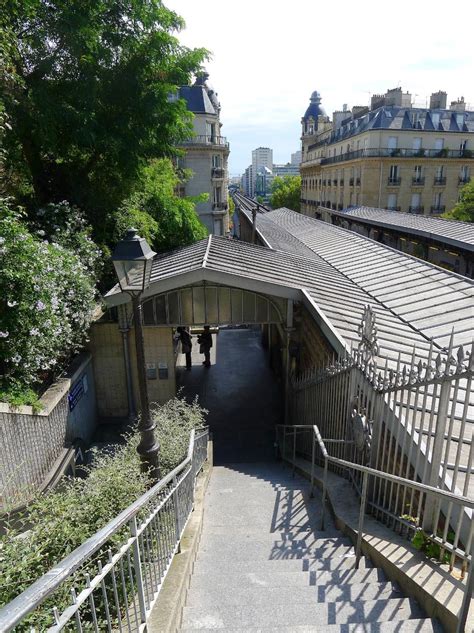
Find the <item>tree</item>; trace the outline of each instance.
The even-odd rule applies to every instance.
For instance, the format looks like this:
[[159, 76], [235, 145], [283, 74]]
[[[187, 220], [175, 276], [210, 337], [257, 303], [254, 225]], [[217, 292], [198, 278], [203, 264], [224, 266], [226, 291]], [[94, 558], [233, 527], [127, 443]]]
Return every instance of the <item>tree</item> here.
[[182, 28], [183, 20], [157, 0], [95, 0], [91, 2], [52, 0], [6, 0], [0, 17], [0, 70], [2, 77], [0, 100], [9, 118], [12, 129], [5, 134], [7, 167], [14, 165], [22, 183], [12, 193], [33, 207], [66, 200], [86, 211], [97, 232], [105, 215], [115, 210], [134, 189], [141, 170], [150, 159], [173, 154], [175, 143], [191, 134], [191, 116], [184, 101], [171, 98], [179, 85], [188, 83], [207, 55], [204, 49], [189, 49], [180, 45], [174, 34]]
[[136, 190], [121, 206], [118, 212], [110, 215], [108, 221], [112, 238], [115, 243], [122, 239], [127, 229], [131, 226], [137, 228], [141, 236], [145, 237], [155, 251], [163, 251], [190, 244], [207, 236], [207, 231], [195, 211], [195, 202], [201, 201], [203, 197], [198, 199], [182, 198], [175, 193], [179, 180], [169, 158], [152, 161], [149, 166], [143, 169], [142, 176]]
[[452, 219], [467, 222], [474, 222], [474, 179], [472, 179], [461, 189], [459, 202], [455, 205], [453, 209], [445, 213], [442, 217], [448, 219]]
[[283, 177], [275, 177], [272, 183], [271, 190], [270, 204], [274, 209], [282, 207], [286, 207], [295, 211], [300, 211], [301, 185], [301, 176], [285, 176]]

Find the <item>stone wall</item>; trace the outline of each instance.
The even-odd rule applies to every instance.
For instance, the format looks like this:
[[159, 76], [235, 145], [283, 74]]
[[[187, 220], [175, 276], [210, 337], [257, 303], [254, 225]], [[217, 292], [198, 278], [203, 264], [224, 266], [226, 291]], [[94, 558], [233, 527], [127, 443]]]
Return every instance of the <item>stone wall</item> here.
[[96, 425], [96, 407], [94, 382], [90, 355], [81, 355], [71, 366], [69, 372], [50, 387], [41, 398], [42, 410], [36, 414], [31, 406], [23, 406], [13, 410], [8, 404], [0, 403], [0, 507], [16, 505], [30, 498], [36, 490], [43, 486], [50, 470], [61, 455], [64, 447], [76, 439], [82, 439], [86, 444], [90, 441]]
[[[98, 321], [92, 325], [89, 346], [93, 359], [99, 416], [103, 418], [126, 418], [129, 412], [124, 354], [124, 338], [116, 323]], [[150, 403], [156, 402], [163, 403], [175, 395], [175, 359], [172, 328], [149, 326], [143, 326], [146, 361], [148, 368], [148, 379], [147, 384]], [[134, 330], [133, 327], [128, 334], [131, 368], [135, 402], [139, 402], [137, 382]]]
[[316, 367], [324, 367], [333, 356], [334, 351], [319, 327], [310, 314], [302, 304], [295, 305], [295, 322], [296, 330], [291, 338], [299, 343], [299, 357], [296, 370], [301, 371]]

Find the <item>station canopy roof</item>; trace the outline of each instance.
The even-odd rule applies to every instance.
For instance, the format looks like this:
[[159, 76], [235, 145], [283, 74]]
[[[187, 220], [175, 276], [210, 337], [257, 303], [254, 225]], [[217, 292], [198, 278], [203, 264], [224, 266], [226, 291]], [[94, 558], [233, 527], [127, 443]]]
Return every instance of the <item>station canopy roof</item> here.
[[358, 206], [339, 211], [327, 209], [331, 214], [361, 222], [366, 224], [399, 231], [426, 238], [474, 253], [474, 224], [470, 223], [417, 214], [405, 213], [370, 207]]
[[[143, 295], [143, 299], [182, 287], [205, 282], [239, 288], [303, 302], [337, 351], [357, 345], [360, 340], [359, 328], [365, 307], [370, 304], [376, 315], [380, 356], [388, 359], [390, 365], [401, 354], [401, 362], [409, 362], [415, 345], [418, 356], [427, 354], [432, 338], [437, 352], [447, 348], [453, 330], [455, 345], [471, 345], [474, 325], [474, 283], [470, 280], [392, 249], [352, 232], [283, 208], [257, 215], [258, 232], [266, 247], [214, 236], [174, 251], [157, 255], [154, 260], [149, 286]], [[127, 302], [130, 298], [116, 286], [105, 297], [109, 307]]]

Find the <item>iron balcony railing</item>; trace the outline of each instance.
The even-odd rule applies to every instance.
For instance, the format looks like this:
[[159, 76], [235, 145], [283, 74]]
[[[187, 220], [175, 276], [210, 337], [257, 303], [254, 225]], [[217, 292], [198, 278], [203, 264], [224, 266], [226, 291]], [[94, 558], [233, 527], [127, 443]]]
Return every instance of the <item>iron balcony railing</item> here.
[[464, 185], [470, 182], [470, 177], [466, 176], [461, 176], [460, 178], [459, 176], [458, 183], [460, 185]]
[[399, 206], [390, 206], [385, 208], [387, 208], [387, 210], [394, 211], [400, 211], [401, 209], [401, 207]]
[[228, 148], [229, 144], [226, 138], [222, 136], [206, 135], [196, 135], [185, 140], [180, 143], [182, 145], [210, 145], [223, 147]]
[[424, 206], [409, 206], [408, 212], [411, 213], [416, 214], [420, 214], [424, 213]]
[[441, 186], [446, 184], [446, 177], [435, 177], [434, 180], [434, 185]]
[[401, 183], [401, 177], [389, 177], [387, 183], [388, 186], [399, 186]]
[[227, 202], [223, 201], [221, 202], [214, 202], [212, 206], [213, 210], [226, 210], [228, 206]]
[[361, 158], [426, 158], [473, 159], [473, 154], [466, 150], [465, 151], [444, 149], [440, 150], [431, 149], [419, 150], [400, 148], [393, 149], [383, 148], [367, 148], [353, 151], [338, 155], [321, 159], [321, 165], [335, 164]]
[[[175, 553], [179, 552], [181, 537], [193, 508], [196, 477], [207, 458], [208, 429], [191, 432], [187, 456], [178, 466], [136, 501], [8, 604], [0, 610], [0, 632], [7, 633], [22, 622], [29, 630], [57, 632], [62, 630], [93, 631], [145, 631], [148, 617], [161, 589]], [[68, 593], [70, 597], [69, 607], [58, 609], [58, 597], [64, 598]]]
[[444, 205], [435, 205], [430, 208], [431, 213], [444, 213], [446, 209], [446, 206]]
[[[362, 483], [359, 492], [361, 498], [357, 534], [355, 568], [358, 569], [360, 561], [365, 518], [368, 508], [376, 513], [379, 509], [369, 498], [369, 491], [384, 488], [390, 490], [389, 496], [398, 495], [402, 489], [404, 497], [416, 499], [418, 503], [418, 510], [421, 516], [423, 509], [433, 508], [433, 528], [424, 536], [440, 547], [441, 551], [449, 551], [452, 558], [457, 557], [470, 564], [468, 582], [463, 585], [464, 596], [458, 619], [456, 633], [464, 633], [474, 587], [474, 576], [472, 566], [474, 558], [474, 540], [471, 527], [471, 538], [465, 549], [460, 546], [459, 533], [459, 523], [453, 539], [454, 545], [448, 539], [441, 511], [442, 503], [457, 507], [461, 515], [467, 510], [474, 510], [474, 500], [457, 494], [343, 459], [329, 455], [325, 444], [347, 445], [353, 443], [340, 439], [323, 439], [317, 425], [277, 425], [276, 442], [282, 458], [292, 464], [294, 473], [298, 464], [298, 457], [302, 453], [311, 459], [311, 491], [309, 495], [314, 496], [316, 469], [322, 466], [322, 485], [321, 530], [325, 529], [328, 469], [330, 463], [337, 472], [356, 472], [362, 477]], [[407, 528], [416, 529], [409, 518], [393, 516], [393, 519], [406, 524]], [[301, 443], [301, 434], [305, 434], [305, 441]]]
[[211, 173], [212, 178], [220, 179], [224, 178], [225, 174], [225, 172], [224, 168], [218, 167], [213, 167]]
[[412, 180], [412, 186], [424, 186], [425, 182], [425, 178], [423, 177], [413, 177]]

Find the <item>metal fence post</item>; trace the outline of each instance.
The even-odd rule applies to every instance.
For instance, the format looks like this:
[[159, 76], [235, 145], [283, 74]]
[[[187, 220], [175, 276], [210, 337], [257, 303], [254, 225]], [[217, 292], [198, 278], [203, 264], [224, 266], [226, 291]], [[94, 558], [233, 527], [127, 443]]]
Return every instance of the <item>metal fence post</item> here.
[[356, 554], [356, 561], [355, 568], [358, 569], [361, 556], [361, 550], [362, 536], [364, 523], [366, 504], [367, 499], [368, 477], [368, 472], [364, 471], [363, 475], [363, 479], [361, 501], [359, 517], [358, 533], [357, 537]]
[[146, 608], [145, 595], [142, 570], [140, 550], [136, 515], [130, 520], [130, 529], [131, 535], [134, 540], [133, 545], [133, 552], [134, 568], [137, 587], [137, 591], [141, 622], [142, 624], [146, 623]]
[[283, 428], [283, 452], [282, 457], [284, 463], [286, 456], [286, 425], [284, 425]]
[[470, 608], [472, 598], [474, 590], [474, 536], [471, 540], [470, 555], [471, 559], [470, 563], [469, 576], [464, 591], [463, 601], [460, 609], [457, 628], [456, 629], [456, 633], [464, 633]]
[[323, 480], [322, 503], [321, 527], [321, 531], [325, 530], [325, 511], [326, 503], [327, 483], [328, 461], [327, 454], [324, 457], [324, 471]]
[[295, 476], [296, 464], [296, 427], [294, 427], [293, 432], [293, 477]]
[[313, 498], [314, 496], [314, 478], [315, 458], [316, 440], [314, 432], [314, 429], [312, 429], [312, 450], [311, 471], [311, 480], [310, 497]]
[[[433, 443], [432, 456], [429, 479], [426, 483], [431, 486], [437, 487], [439, 483], [439, 473], [441, 465], [442, 456], [445, 445], [445, 436], [448, 417], [448, 411], [450, 402], [451, 384], [450, 378], [446, 377], [445, 381], [442, 385], [440, 393], [438, 411], [435, 427], [435, 435]], [[425, 531], [434, 531], [437, 527], [433, 525], [434, 513], [436, 508], [437, 502], [433, 495], [428, 494], [426, 497], [422, 526]]]
[[181, 549], [180, 548], [180, 538], [181, 530], [179, 514], [179, 508], [178, 485], [177, 478], [176, 475], [173, 479], [173, 486], [175, 489], [173, 493], [173, 502], [175, 514], [176, 541], [178, 546], [177, 552], [180, 553]]

